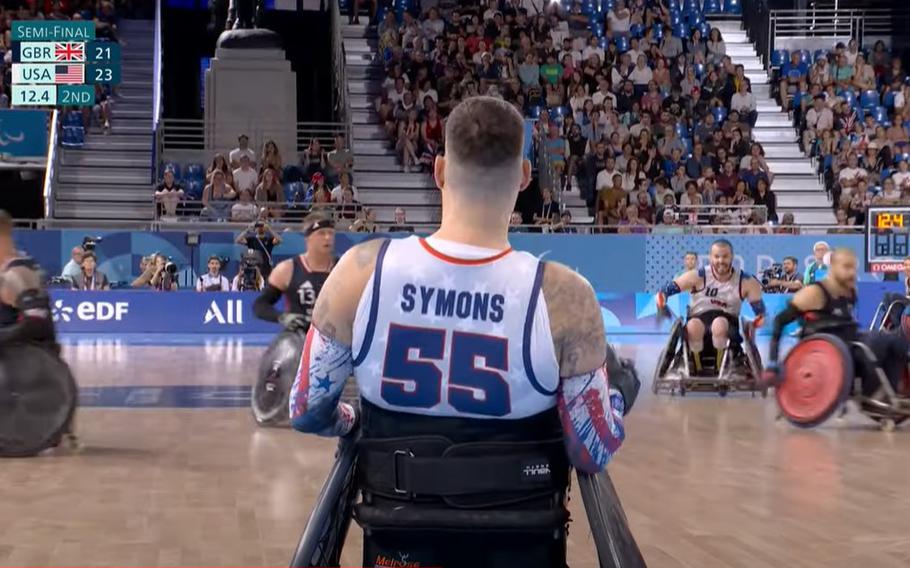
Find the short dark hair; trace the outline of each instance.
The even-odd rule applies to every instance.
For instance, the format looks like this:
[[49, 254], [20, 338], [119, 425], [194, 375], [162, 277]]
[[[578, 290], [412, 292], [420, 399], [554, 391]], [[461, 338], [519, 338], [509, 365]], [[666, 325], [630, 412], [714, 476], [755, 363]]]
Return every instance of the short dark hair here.
[[698, 253], [697, 253], [693, 251], [688, 251], [684, 253], [684, 258], [691, 255], [692, 256], [698, 257]]
[[796, 257], [790, 256], [785, 256], [783, 260], [785, 261], [789, 260], [793, 262], [796, 265], [798, 265], [798, 260]]
[[512, 105], [503, 100], [485, 96], [471, 97], [457, 105], [450, 115], [446, 123], [446, 154], [459, 164], [470, 167], [489, 168], [497, 168], [522, 157], [524, 142], [524, 119]]
[[734, 248], [732, 244], [729, 240], [725, 239], [718, 239], [713, 241], [711, 245], [711, 249], [715, 246], [720, 246], [728, 248], [733, 255]]

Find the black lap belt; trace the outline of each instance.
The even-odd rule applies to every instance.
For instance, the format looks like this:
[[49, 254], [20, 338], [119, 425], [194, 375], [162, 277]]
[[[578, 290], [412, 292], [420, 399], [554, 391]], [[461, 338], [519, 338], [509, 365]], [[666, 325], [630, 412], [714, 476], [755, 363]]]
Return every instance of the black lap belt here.
[[362, 486], [365, 490], [387, 495], [447, 497], [494, 493], [535, 492], [564, 489], [567, 482], [567, 462], [562, 440], [539, 442], [499, 442], [454, 444], [442, 437], [413, 438], [376, 440], [361, 440], [357, 466], [362, 473]]

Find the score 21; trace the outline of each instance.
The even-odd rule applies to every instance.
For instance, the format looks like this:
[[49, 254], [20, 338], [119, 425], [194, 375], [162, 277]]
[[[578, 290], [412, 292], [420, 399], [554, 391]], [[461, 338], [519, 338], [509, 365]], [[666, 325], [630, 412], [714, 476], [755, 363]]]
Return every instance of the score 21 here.
[[86, 45], [85, 63], [101, 63], [118, 64], [121, 60], [121, 49], [120, 45], [114, 42], [106, 41], [90, 41]]

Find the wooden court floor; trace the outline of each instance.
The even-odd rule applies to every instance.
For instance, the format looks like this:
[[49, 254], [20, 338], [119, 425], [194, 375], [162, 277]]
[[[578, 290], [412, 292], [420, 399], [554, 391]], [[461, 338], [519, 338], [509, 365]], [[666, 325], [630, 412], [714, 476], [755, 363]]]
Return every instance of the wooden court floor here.
[[[637, 539], [650, 568], [908, 568], [910, 557], [910, 428], [883, 434], [856, 416], [809, 432], [775, 422], [771, 399], [653, 396], [645, 385], [639, 402], [627, 422], [628, 440], [610, 469]], [[0, 566], [286, 566], [331, 462], [334, 442], [279, 429], [256, 429], [246, 408], [123, 408], [82, 408], [78, 426], [87, 448], [80, 454], [0, 461]], [[238, 347], [232, 353], [206, 347], [122, 347], [89, 350], [67, 349], [66, 354], [83, 386], [137, 385], [246, 384], [254, 372], [262, 347]], [[593, 567], [597, 563], [579, 496], [573, 496], [569, 559], [572, 567]], [[650, 376], [649, 362], [661, 345], [655, 343], [621, 348], [640, 362], [643, 376]], [[359, 566], [359, 531], [355, 529], [343, 560], [347, 566]]]

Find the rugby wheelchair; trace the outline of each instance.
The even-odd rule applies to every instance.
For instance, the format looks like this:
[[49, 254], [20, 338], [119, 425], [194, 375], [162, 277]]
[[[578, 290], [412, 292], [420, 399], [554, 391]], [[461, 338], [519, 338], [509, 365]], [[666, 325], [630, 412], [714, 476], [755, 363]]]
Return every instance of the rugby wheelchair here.
[[[357, 435], [355, 433], [340, 440], [336, 455], [336, 460], [321, 490], [290, 563], [291, 568], [320, 567], [339, 567], [342, 551], [352, 518], [357, 517], [359, 489], [356, 476], [357, 448]], [[577, 473], [578, 484], [598, 554], [600, 568], [646, 568], [645, 562], [631, 533], [620, 501], [608, 473], [605, 471], [596, 475]], [[523, 518], [519, 523], [523, 525], [529, 522]], [[463, 527], [476, 529], [476, 525]]]
[[[797, 427], [808, 428], [820, 425], [836, 413], [842, 418], [847, 412], [846, 402], [853, 400], [862, 413], [878, 423], [882, 430], [890, 431], [910, 417], [910, 406], [899, 399], [910, 396], [910, 376], [906, 369], [898, 390], [894, 389], [869, 346], [861, 342], [847, 343], [838, 337], [827, 333], [815, 333], [805, 337], [789, 351], [781, 368], [781, 380], [775, 394], [779, 409], [778, 419], [785, 418]], [[884, 394], [882, 398], [873, 399], [862, 394], [863, 376], [875, 377]]]
[[741, 317], [738, 329], [731, 325], [730, 336], [721, 361], [716, 361], [715, 350], [711, 347], [710, 328], [706, 329], [705, 342], [706, 347], [701, 356], [702, 370], [696, 374], [693, 358], [687, 344], [685, 322], [678, 317], [672, 325], [667, 344], [659, 355], [652, 383], [653, 394], [668, 392], [673, 395], [685, 396], [687, 392], [715, 392], [723, 398], [730, 392], [745, 391], [754, 395], [757, 391], [763, 397], [767, 397], [767, 388], [761, 384], [762, 364], [760, 355], [755, 343], [755, 324]]
[[68, 366], [59, 355], [56, 348], [32, 343], [12, 343], [0, 346], [0, 457], [30, 457], [62, 444], [71, 449], [78, 449], [78, 443], [71, 430], [77, 404], [78, 394], [76, 383]]
[[869, 331], [892, 331], [896, 332], [900, 331], [910, 340], [910, 314], [905, 318], [905, 312], [910, 306], [910, 298], [900, 294], [888, 293], [878, 305], [869, 326]]
[[262, 426], [274, 426], [289, 425], [289, 396], [300, 362], [306, 335], [302, 331], [283, 331], [278, 334], [262, 356], [256, 380], [251, 393], [251, 410], [256, 423]]

